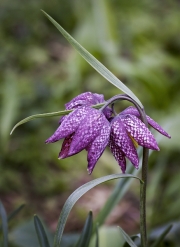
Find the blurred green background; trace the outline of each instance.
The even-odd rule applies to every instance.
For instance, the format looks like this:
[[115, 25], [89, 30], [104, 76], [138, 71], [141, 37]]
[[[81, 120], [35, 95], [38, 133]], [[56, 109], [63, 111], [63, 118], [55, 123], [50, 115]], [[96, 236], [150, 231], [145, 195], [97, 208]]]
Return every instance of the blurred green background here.
[[[108, 149], [103, 155], [96, 166], [92, 176], [88, 176], [86, 170], [86, 151], [65, 160], [57, 160], [58, 154], [61, 146], [61, 142], [45, 146], [44, 141], [54, 132], [58, 125], [58, 117], [34, 120], [17, 128], [11, 137], [8, 133], [18, 121], [32, 114], [63, 110], [65, 103], [78, 94], [87, 91], [103, 93], [107, 99], [121, 92], [103, 78], [83, 60], [42, 13], [40, 9], [45, 10], [88, 50], [133, 91], [144, 105], [147, 113], [164, 127], [172, 137], [171, 141], [155, 133], [162, 152], [155, 152], [151, 154], [148, 191], [148, 221], [149, 227], [155, 227], [173, 221], [180, 221], [180, 198], [179, 194], [180, 168], [179, 163], [180, 147], [179, 143], [180, 137], [180, 21], [180, 2], [176, 0], [120, 0], [72, 0], [45, 1], [45, 0], [15, 1], [6, 0], [0, 2], [0, 62], [1, 123], [0, 136], [1, 141], [0, 164], [0, 197], [8, 212], [22, 203], [26, 203], [26, 207], [19, 218], [20, 222], [30, 219], [35, 212], [42, 217], [51, 230], [55, 230], [59, 214], [65, 200], [72, 191], [82, 184], [94, 178], [121, 171]], [[95, 213], [101, 208], [109, 194], [113, 183], [108, 183], [95, 189], [81, 200], [72, 212], [66, 231], [79, 231], [88, 212], [91, 208]], [[132, 233], [138, 230], [139, 215], [138, 206], [138, 186], [133, 186], [108, 221], [109, 224], [118, 224], [124, 227], [127, 232]], [[128, 104], [121, 103], [116, 106], [120, 112]]]

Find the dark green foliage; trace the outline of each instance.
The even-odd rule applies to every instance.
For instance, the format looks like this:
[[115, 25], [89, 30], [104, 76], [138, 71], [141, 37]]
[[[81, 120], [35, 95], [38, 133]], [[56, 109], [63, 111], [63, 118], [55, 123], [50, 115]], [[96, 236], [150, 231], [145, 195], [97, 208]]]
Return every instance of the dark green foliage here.
[[76, 247], [88, 247], [89, 245], [92, 233], [93, 219], [93, 215], [91, 211], [90, 211], [87, 218], [86, 217], [86, 221], [83, 228], [82, 232], [78, 241], [76, 245]]
[[34, 218], [34, 223], [35, 227], [39, 242], [40, 247], [49, 247], [49, 243], [46, 233], [42, 224], [38, 216], [35, 215]]
[[0, 215], [2, 223], [1, 229], [3, 234], [2, 234], [3, 236], [2, 245], [5, 247], [9, 246], [8, 245], [8, 230], [7, 217], [5, 209], [1, 201], [0, 202]]

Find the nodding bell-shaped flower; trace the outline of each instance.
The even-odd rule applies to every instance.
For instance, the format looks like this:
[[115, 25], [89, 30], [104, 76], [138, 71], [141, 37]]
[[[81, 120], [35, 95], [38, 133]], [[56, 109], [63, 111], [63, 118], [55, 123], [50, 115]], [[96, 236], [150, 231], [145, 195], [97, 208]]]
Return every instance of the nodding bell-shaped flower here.
[[[126, 171], [126, 156], [138, 170], [139, 164], [138, 154], [135, 147], [139, 145], [152, 150], [160, 150], [153, 135], [141, 120], [138, 110], [134, 107], [129, 107], [116, 116], [112, 117], [113, 109], [107, 106], [101, 110], [98, 110], [90, 107], [93, 105], [106, 102], [103, 95], [87, 92], [77, 96], [65, 105], [66, 110], [73, 110], [69, 115], [63, 116], [60, 120], [60, 125], [53, 135], [45, 141], [48, 143], [52, 143], [64, 138], [61, 150], [59, 154], [59, 159], [63, 159], [69, 157], [78, 153], [84, 149], [88, 152], [87, 158], [88, 164], [88, 172], [91, 174], [98, 160], [108, 144], [123, 173]], [[161, 126], [148, 116], [146, 116], [148, 123], [155, 129], [167, 137], [170, 138], [169, 134], [163, 130]]]
[[[160, 125], [147, 115], [146, 116], [147, 120], [149, 125], [159, 132], [160, 133], [165, 136], [169, 138], [171, 138], [171, 137]], [[125, 109], [125, 110], [121, 112], [121, 115], [133, 115], [140, 119], [140, 115], [138, 111], [135, 107], [131, 106]]]
[[61, 124], [52, 136], [46, 140], [46, 143], [50, 143], [55, 142], [61, 139], [65, 138], [60, 152], [58, 157], [61, 159], [69, 157], [78, 153], [84, 149], [86, 149], [88, 153], [87, 159], [88, 161], [88, 171], [90, 175], [94, 168], [96, 163], [102, 154], [107, 145], [108, 145], [110, 133], [110, 124], [103, 113], [99, 110], [92, 108], [88, 106], [81, 106], [73, 111], [67, 116], [63, 120]]
[[[159, 151], [159, 148], [155, 139], [152, 134], [146, 126], [140, 119], [140, 115], [138, 111], [135, 107], [129, 107], [122, 112], [111, 120], [111, 130], [110, 137], [109, 146], [115, 158], [120, 166], [123, 173], [125, 173], [126, 167], [126, 162], [125, 157], [127, 157], [138, 170], [139, 164], [138, 155], [135, 146], [138, 145], [142, 146], [146, 148]], [[162, 134], [169, 138], [170, 138], [169, 134], [164, 131], [161, 126], [148, 116], [146, 116], [149, 124], [158, 131]]]

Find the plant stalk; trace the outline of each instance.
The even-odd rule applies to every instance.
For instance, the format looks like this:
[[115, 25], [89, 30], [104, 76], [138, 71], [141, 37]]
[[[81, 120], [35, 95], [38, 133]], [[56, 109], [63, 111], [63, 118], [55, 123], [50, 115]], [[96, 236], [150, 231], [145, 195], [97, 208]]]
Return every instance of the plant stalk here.
[[[147, 247], [147, 239], [146, 220], [146, 189], [147, 183], [148, 165], [148, 161], [149, 151], [147, 148], [143, 148], [142, 170], [142, 179], [144, 183], [140, 185], [140, 223], [141, 243], [141, 247]], [[146, 117], [146, 115], [144, 109], [139, 106], [137, 102], [136, 102], [131, 98], [127, 95], [117, 95], [108, 100], [107, 103], [99, 110], [103, 111], [107, 106], [107, 105], [111, 104], [117, 100], [125, 100], [129, 101], [134, 104], [137, 109], [138, 110], [141, 117], [141, 119], [148, 128], [148, 123]]]
[[[142, 167], [142, 179], [144, 183], [140, 185], [140, 223], [141, 241], [141, 246], [143, 247], [147, 247], [148, 243], [147, 242], [147, 237], [146, 220], [146, 189], [147, 183], [148, 169], [148, 165], [149, 149], [145, 148], [143, 148], [143, 152]], [[142, 109], [141, 116], [141, 118], [145, 125], [148, 127], [148, 123], [146, 117], [146, 115], [144, 109]]]
[[142, 179], [144, 183], [142, 184], [140, 184], [140, 223], [141, 241], [141, 247], [147, 247], [147, 238], [146, 221], [146, 195], [147, 177], [147, 168], [148, 160], [149, 150], [146, 148], [144, 148], [143, 151], [142, 171]]

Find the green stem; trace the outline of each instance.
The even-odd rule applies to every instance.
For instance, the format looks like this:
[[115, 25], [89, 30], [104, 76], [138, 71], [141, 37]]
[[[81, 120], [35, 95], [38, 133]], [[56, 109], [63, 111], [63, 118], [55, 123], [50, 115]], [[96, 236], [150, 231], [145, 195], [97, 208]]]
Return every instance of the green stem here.
[[146, 221], [146, 194], [147, 176], [147, 168], [148, 160], [149, 150], [145, 148], [144, 147], [143, 151], [142, 172], [142, 179], [144, 183], [140, 185], [140, 223], [141, 241], [141, 247], [147, 247], [147, 238]]
[[[148, 165], [149, 149], [145, 148], [143, 148], [143, 152], [142, 169], [142, 179], [144, 183], [140, 185], [140, 223], [141, 241], [141, 247], [147, 247], [147, 238], [146, 221], [146, 191], [147, 181], [148, 169]], [[144, 109], [143, 109], [141, 113], [141, 118], [142, 120], [148, 128], [148, 125], [145, 112]]]

